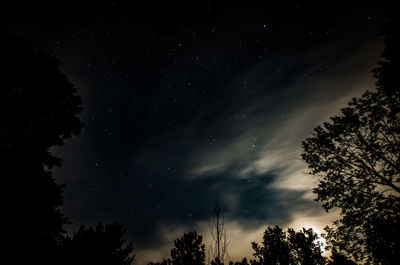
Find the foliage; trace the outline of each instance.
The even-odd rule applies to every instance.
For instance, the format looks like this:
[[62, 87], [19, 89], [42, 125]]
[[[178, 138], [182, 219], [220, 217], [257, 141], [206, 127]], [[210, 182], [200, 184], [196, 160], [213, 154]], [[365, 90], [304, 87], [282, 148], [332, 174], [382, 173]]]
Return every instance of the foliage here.
[[258, 259], [259, 264], [289, 264], [290, 260], [290, 252], [288, 243], [286, 239], [286, 233], [282, 231], [282, 229], [277, 226], [273, 227], [269, 227], [264, 231], [262, 246], [252, 241], [252, 247], [255, 252], [253, 255]]
[[325, 258], [322, 257], [321, 244], [318, 240], [319, 238], [317, 234], [311, 229], [302, 229], [301, 231], [297, 232], [290, 228], [288, 229], [287, 233], [282, 231], [280, 227], [277, 226], [273, 227], [269, 227], [265, 230], [263, 238], [262, 246], [252, 241], [252, 246], [255, 253], [253, 254], [257, 260], [250, 262], [255, 265], [262, 264], [282, 264], [280, 265], [289, 264], [325, 264]]
[[368, 225], [365, 232], [366, 237], [367, 249], [372, 255], [374, 257], [374, 261], [378, 261], [383, 264], [396, 264], [400, 259], [400, 254], [398, 250], [400, 249], [400, 218], [399, 211], [400, 209], [396, 209], [394, 213], [387, 210], [371, 215], [368, 220]]
[[196, 265], [201, 265], [205, 264], [205, 247], [202, 241], [202, 236], [197, 234], [195, 231], [190, 231], [192, 232], [185, 233], [182, 237], [175, 240], [174, 242], [174, 246], [171, 250], [171, 259], [172, 265], [189, 265], [187, 264]]
[[232, 261], [228, 264], [231, 265], [249, 265], [249, 264], [246, 258], [243, 258], [242, 261], [238, 262], [240, 261], [232, 262]]
[[400, 83], [398, 76], [398, 71], [400, 68], [400, 50], [398, 49], [400, 42], [400, 35], [399, 18], [393, 18], [381, 26], [381, 30], [380, 34], [385, 36], [384, 42], [385, 48], [381, 55], [382, 59], [378, 61], [378, 67], [373, 70], [374, 76], [377, 80], [376, 84], [379, 90], [386, 90], [390, 94], [392, 90], [398, 90]]
[[310, 265], [315, 264], [325, 264], [325, 259], [322, 255], [322, 244], [318, 241], [319, 237], [311, 228], [307, 229], [303, 228], [302, 231], [297, 232], [290, 228], [288, 230], [288, 237], [289, 247], [291, 255], [291, 263], [294, 264]]
[[[51, 146], [62, 145], [64, 140], [74, 135], [79, 135], [82, 124], [78, 116], [82, 110], [80, 97], [76, 95], [76, 90], [59, 68], [59, 61], [45, 52], [34, 48], [32, 44], [25, 40], [5, 35], [0, 37], [0, 66], [2, 73], [0, 95], [0, 155], [2, 162], [2, 182], [0, 186], [0, 214], [1, 226], [5, 228], [2, 237], [3, 242], [7, 242], [5, 247], [6, 259], [35, 262], [46, 263], [52, 263], [59, 250], [57, 245], [64, 232], [62, 226], [66, 223], [66, 219], [58, 208], [63, 203], [63, 185], [56, 184], [50, 168], [61, 165], [61, 160], [53, 156], [50, 151]], [[26, 245], [25, 254], [21, 256], [19, 247], [22, 241]]]
[[171, 264], [171, 260], [169, 259], [164, 259], [160, 262], [149, 262], [148, 265], [167, 265]]
[[327, 264], [330, 265], [356, 265], [356, 263], [348, 259], [345, 255], [338, 253], [336, 249], [332, 249], [332, 253], [330, 259]]
[[[126, 230], [116, 223], [105, 226], [99, 223], [95, 229], [82, 226], [72, 237], [65, 237], [63, 227], [67, 220], [59, 209], [63, 202], [63, 186], [56, 183], [51, 170], [55, 166], [61, 166], [61, 160], [50, 152], [51, 147], [63, 144], [64, 140], [80, 133], [83, 124], [78, 116], [82, 110], [80, 97], [76, 95], [76, 89], [60, 71], [58, 60], [45, 52], [34, 48], [29, 41], [4, 35], [0, 40], [0, 63], [2, 71], [2, 83], [0, 91], [0, 154], [2, 161], [2, 184], [0, 188], [1, 224], [3, 228], [2, 239], [5, 243], [3, 259], [20, 264], [26, 263], [41, 264], [115, 264], [130, 265], [134, 257], [132, 243], [126, 244], [122, 238]], [[22, 250], [21, 243], [25, 246]]]
[[210, 264], [213, 265], [224, 265], [224, 263], [220, 261], [218, 257], [216, 257], [216, 258], [212, 260]]
[[96, 264], [100, 265], [104, 264], [125, 265], [130, 265], [134, 259], [133, 250], [133, 242], [127, 243], [123, 239], [125, 232], [122, 226], [117, 223], [114, 223], [106, 225], [100, 223], [94, 228], [81, 226], [79, 230], [72, 235], [74, 236], [65, 238], [63, 245], [65, 253], [65, 264]]
[[[322, 202], [324, 207], [327, 211], [335, 207], [340, 207], [342, 218], [334, 223], [335, 228], [327, 228], [327, 238], [333, 246], [349, 254], [356, 260], [360, 261], [368, 257], [369, 262], [389, 264], [384, 260], [393, 260], [392, 253], [396, 253], [399, 243], [398, 215], [400, 207], [400, 88], [397, 76], [400, 69], [400, 58], [398, 48], [400, 43], [398, 21], [393, 21], [383, 26], [383, 31], [386, 35], [385, 42], [386, 47], [379, 62], [379, 67], [373, 70], [374, 75], [377, 79], [377, 90], [373, 92], [369, 91], [365, 92], [361, 98], [353, 98], [346, 108], [341, 109], [341, 115], [331, 117], [331, 121], [315, 128], [313, 134], [303, 142], [303, 152], [302, 157], [308, 165], [311, 174], [318, 176], [318, 186], [313, 190], [317, 195], [316, 200]], [[385, 229], [378, 224], [382, 222], [386, 224]], [[390, 237], [390, 233], [397, 236]]]
[[32, 44], [25, 40], [6, 36], [1, 39], [1, 48], [0, 53], [2, 68], [2, 88], [0, 92], [0, 131], [2, 151], [6, 151], [13, 154], [27, 152], [36, 154], [30, 158], [42, 163], [47, 167], [60, 166], [60, 159], [54, 157], [49, 151], [50, 147], [63, 144], [64, 140], [80, 133], [82, 123], [78, 116], [82, 110], [80, 97], [76, 95], [77, 90], [68, 80], [66, 76], [59, 69], [59, 61], [44, 51], [33, 48]]

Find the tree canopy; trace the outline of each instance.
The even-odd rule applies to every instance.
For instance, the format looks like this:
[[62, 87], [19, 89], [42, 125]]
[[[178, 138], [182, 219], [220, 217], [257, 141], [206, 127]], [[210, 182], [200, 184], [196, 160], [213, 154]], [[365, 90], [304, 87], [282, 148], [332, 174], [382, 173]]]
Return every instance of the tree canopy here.
[[171, 259], [172, 265], [184, 265], [188, 264], [197, 265], [201, 265], [205, 264], [205, 246], [202, 242], [202, 236], [197, 234], [194, 230], [190, 232], [186, 233], [180, 238], [174, 241], [174, 246], [171, 250]]
[[133, 250], [133, 242], [127, 243], [123, 238], [125, 231], [122, 226], [117, 223], [115, 223], [104, 225], [100, 223], [94, 228], [81, 226], [79, 230], [74, 233], [72, 237], [66, 237], [63, 243], [64, 257], [63, 264], [96, 264], [101, 265], [103, 264], [130, 265], [134, 259]]
[[303, 264], [308, 265], [321, 264], [325, 264], [325, 259], [322, 255], [321, 244], [318, 240], [319, 238], [317, 234], [311, 229], [307, 229], [303, 228], [302, 230], [297, 232], [290, 228], [285, 232], [278, 226], [273, 227], [269, 227], [265, 230], [263, 238], [262, 245], [252, 242], [252, 247], [255, 252], [253, 254], [256, 259], [250, 263], [254, 265], [281, 264], [281, 265], [288, 264]]
[[[0, 155], [2, 163], [2, 183], [0, 187], [0, 218], [4, 233], [2, 235], [6, 254], [3, 258], [10, 260], [19, 260], [28, 259], [32, 262], [53, 263], [52, 259], [58, 255], [57, 245], [64, 232], [62, 226], [66, 223], [66, 219], [59, 209], [63, 201], [63, 185], [56, 184], [50, 168], [61, 165], [61, 160], [53, 155], [50, 151], [51, 146], [61, 145], [65, 139], [80, 133], [82, 125], [79, 115], [82, 109], [80, 97], [76, 94], [77, 90], [60, 70], [58, 60], [47, 53], [34, 47], [32, 43], [26, 40], [4, 35], [0, 39], [0, 68], [2, 69], [0, 89]], [[23, 250], [25, 254], [21, 256], [21, 241], [27, 247]]]
[[252, 242], [252, 247], [255, 252], [253, 255], [258, 259], [258, 264], [289, 264], [290, 258], [290, 252], [288, 243], [286, 239], [286, 233], [282, 229], [277, 226], [273, 227], [268, 227], [265, 231], [263, 236], [262, 247], [258, 243]]
[[[399, 72], [400, 59], [398, 47], [400, 46], [398, 21], [393, 20], [382, 27], [382, 33], [386, 35], [384, 43], [386, 47], [379, 62], [379, 67], [373, 70], [374, 76], [378, 79], [376, 91], [367, 91], [359, 98], [353, 98], [346, 107], [341, 110], [341, 115], [331, 117], [330, 121], [314, 129], [312, 136], [303, 141], [303, 150], [302, 157], [309, 167], [311, 174], [318, 176], [318, 183], [314, 191], [317, 195], [316, 200], [322, 202], [324, 207], [327, 211], [335, 207], [340, 207], [342, 218], [334, 223], [335, 229], [327, 228], [328, 238], [335, 247], [348, 253], [356, 260], [363, 260], [367, 255], [372, 262], [384, 262], [391, 259], [392, 255], [399, 246], [400, 229], [398, 227], [400, 204], [400, 84], [397, 76]], [[383, 233], [397, 235], [394, 241]], [[388, 225], [384, 228], [378, 224], [383, 221]]]

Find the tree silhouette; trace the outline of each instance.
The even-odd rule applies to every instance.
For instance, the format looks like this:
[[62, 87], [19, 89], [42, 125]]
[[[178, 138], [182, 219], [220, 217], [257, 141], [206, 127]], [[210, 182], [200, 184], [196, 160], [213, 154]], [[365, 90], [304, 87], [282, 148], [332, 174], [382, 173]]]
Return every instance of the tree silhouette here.
[[286, 239], [286, 233], [282, 231], [280, 227], [277, 226], [273, 227], [269, 227], [264, 231], [262, 246], [252, 241], [252, 247], [255, 252], [253, 255], [257, 260], [257, 264], [280, 264], [282, 265], [289, 264], [290, 260], [290, 252], [288, 243]]
[[[361, 98], [353, 98], [346, 108], [341, 109], [342, 115], [332, 117], [331, 121], [315, 128], [312, 136], [303, 141], [303, 151], [302, 157], [308, 165], [310, 173], [319, 177], [318, 186], [313, 190], [317, 195], [316, 201], [323, 202], [323, 207], [328, 211], [336, 206], [341, 209], [342, 218], [334, 223], [335, 228], [326, 228], [327, 238], [331, 245], [350, 255], [356, 260], [361, 261], [367, 256], [371, 262], [377, 263], [392, 259], [391, 253], [397, 253], [400, 237], [398, 226], [387, 228], [397, 236], [382, 238], [386, 231], [376, 227], [379, 219], [385, 216], [391, 221], [386, 224], [396, 225], [393, 220], [398, 220], [400, 205], [400, 84], [397, 76], [400, 70], [399, 41], [399, 25], [396, 19], [383, 26], [382, 33], [386, 34], [385, 43], [386, 47], [382, 55], [382, 60], [378, 62], [379, 67], [373, 70], [374, 76], [378, 79], [376, 92], [366, 91]], [[377, 240], [381, 243], [376, 244]]]
[[269, 227], [265, 230], [263, 238], [262, 246], [252, 241], [252, 247], [255, 252], [253, 255], [257, 259], [251, 261], [251, 265], [290, 264], [303, 264], [307, 265], [312, 264], [325, 264], [325, 258], [322, 257], [321, 245], [318, 241], [319, 237], [312, 229], [302, 229], [301, 231], [297, 232], [290, 228], [288, 230], [286, 234], [278, 225], [274, 227]]
[[238, 262], [240, 261], [232, 262], [232, 261], [228, 264], [231, 265], [249, 265], [249, 264], [246, 258], [243, 258], [242, 261]]
[[160, 262], [149, 262], [148, 265], [169, 265], [171, 264], [171, 260], [169, 259], [164, 259]]
[[373, 261], [377, 261], [382, 264], [395, 264], [399, 262], [400, 258], [400, 254], [398, 250], [400, 249], [400, 239], [398, 238], [400, 235], [400, 219], [399, 208], [394, 212], [386, 209], [376, 213], [369, 216], [365, 230], [367, 251], [371, 253], [373, 257]]
[[202, 236], [197, 234], [195, 231], [193, 231], [184, 234], [181, 238], [176, 239], [174, 242], [174, 246], [171, 250], [171, 259], [172, 265], [201, 265], [205, 264], [205, 247], [202, 241]]
[[332, 253], [330, 259], [327, 264], [330, 265], [356, 265], [356, 263], [348, 259], [346, 256], [339, 253], [338, 253], [336, 249], [334, 249], [336, 248], [332, 249]]
[[214, 264], [223, 264], [228, 257], [228, 250], [227, 252], [228, 244], [226, 234], [225, 223], [225, 219], [223, 215], [221, 215], [221, 207], [216, 202], [214, 210], [214, 214], [211, 220], [210, 219], [209, 227], [212, 239], [209, 250], [209, 259], [213, 258]]
[[119, 265], [130, 265], [134, 259], [133, 250], [133, 242], [128, 243], [127, 244], [123, 238], [125, 231], [122, 226], [117, 223], [115, 223], [104, 225], [100, 223], [94, 228], [81, 226], [79, 230], [74, 233], [72, 237], [66, 237], [63, 243], [65, 253], [64, 264], [75, 264], [80, 265], [93, 264], [104, 265], [108, 264]]
[[224, 265], [224, 263], [220, 261], [218, 257], [214, 258], [210, 263], [212, 265]]
[[291, 264], [311, 265], [324, 264], [326, 260], [322, 255], [322, 244], [318, 241], [319, 237], [311, 228], [307, 229], [303, 228], [301, 231], [297, 232], [290, 228], [288, 230], [288, 243], [290, 251], [291, 260]]
[[[76, 90], [59, 68], [59, 61], [45, 52], [34, 48], [32, 44], [28, 41], [5, 35], [0, 37], [0, 66], [2, 73], [0, 96], [0, 155], [2, 163], [1, 171], [2, 181], [0, 188], [0, 218], [3, 229], [2, 237], [4, 253], [3, 258], [7, 260], [17, 260], [21, 263], [27, 262], [34, 263], [54, 263], [54, 259], [58, 254], [58, 243], [64, 233], [62, 226], [66, 223], [66, 219], [58, 208], [63, 202], [62, 190], [63, 186], [56, 183], [52, 175], [51, 168], [61, 165], [61, 160], [52, 155], [50, 148], [56, 145], [62, 145], [65, 139], [80, 133], [82, 124], [78, 116], [82, 110], [80, 97], [76, 95]], [[25, 247], [21, 249], [22, 241]]]

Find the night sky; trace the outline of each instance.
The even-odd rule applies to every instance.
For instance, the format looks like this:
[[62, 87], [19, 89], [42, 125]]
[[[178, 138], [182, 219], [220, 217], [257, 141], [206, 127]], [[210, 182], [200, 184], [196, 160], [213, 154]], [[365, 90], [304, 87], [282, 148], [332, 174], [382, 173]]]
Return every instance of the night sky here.
[[58, 182], [66, 184], [63, 211], [72, 223], [66, 228], [71, 232], [82, 224], [89, 225], [117, 220], [127, 228], [127, 239], [135, 241], [136, 265], [168, 256], [173, 240], [184, 232], [195, 229], [204, 236], [205, 244], [209, 243], [208, 221], [216, 201], [220, 204], [227, 219], [227, 231], [230, 242], [229, 254], [232, 258], [251, 257], [250, 241], [260, 241], [265, 226], [278, 224], [283, 227], [312, 227], [319, 232], [336, 217], [335, 213], [326, 214], [320, 204], [313, 201], [312, 189], [317, 179], [307, 174], [306, 166], [300, 159], [301, 143], [314, 127], [338, 112], [352, 96], [359, 96], [363, 91], [375, 88], [371, 72], [383, 50], [382, 37], [377, 35], [391, 8], [383, 4], [345, 5], [302, 5], [275, 3], [260, 5], [231, 5], [206, 1], [190, 1], [174, 5], [165, 1], [116, 1], [112, 2], [96, 1], [86, 4], [60, 0], [60, 5], [15, 5], [2, 11], [1, 30], [34, 41], [37, 46], [59, 58], [62, 70], [77, 88], [84, 107], [81, 117], [85, 124], [82, 133], [53, 150], [63, 161], [63, 167], [53, 170]]

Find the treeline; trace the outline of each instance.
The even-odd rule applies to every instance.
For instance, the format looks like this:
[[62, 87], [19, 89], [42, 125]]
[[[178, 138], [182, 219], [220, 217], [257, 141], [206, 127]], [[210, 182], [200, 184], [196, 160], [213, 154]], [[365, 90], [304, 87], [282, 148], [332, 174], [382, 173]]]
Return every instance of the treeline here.
[[[285, 232], [280, 227], [276, 226], [267, 228], [264, 233], [262, 243], [252, 242], [253, 255], [254, 259], [248, 260], [244, 258], [240, 261], [230, 261], [228, 265], [256, 265], [279, 264], [283, 265], [296, 264], [309, 265], [332, 264], [346, 264], [351, 265], [355, 263], [347, 259], [346, 257], [335, 252], [329, 259], [322, 256], [322, 246], [318, 236], [312, 229], [303, 229], [297, 232], [290, 228]], [[151, 262], [147, 265], [206, 265], [206, 255], [205, 246], [202, 242], [202, 236], [192, 231], [175, 240], [171, 253], [169, 258], [164, 259], [160, 262]], [[224, 264], [217, 256], [209, 263], [212, 265], [222, 265]]]

